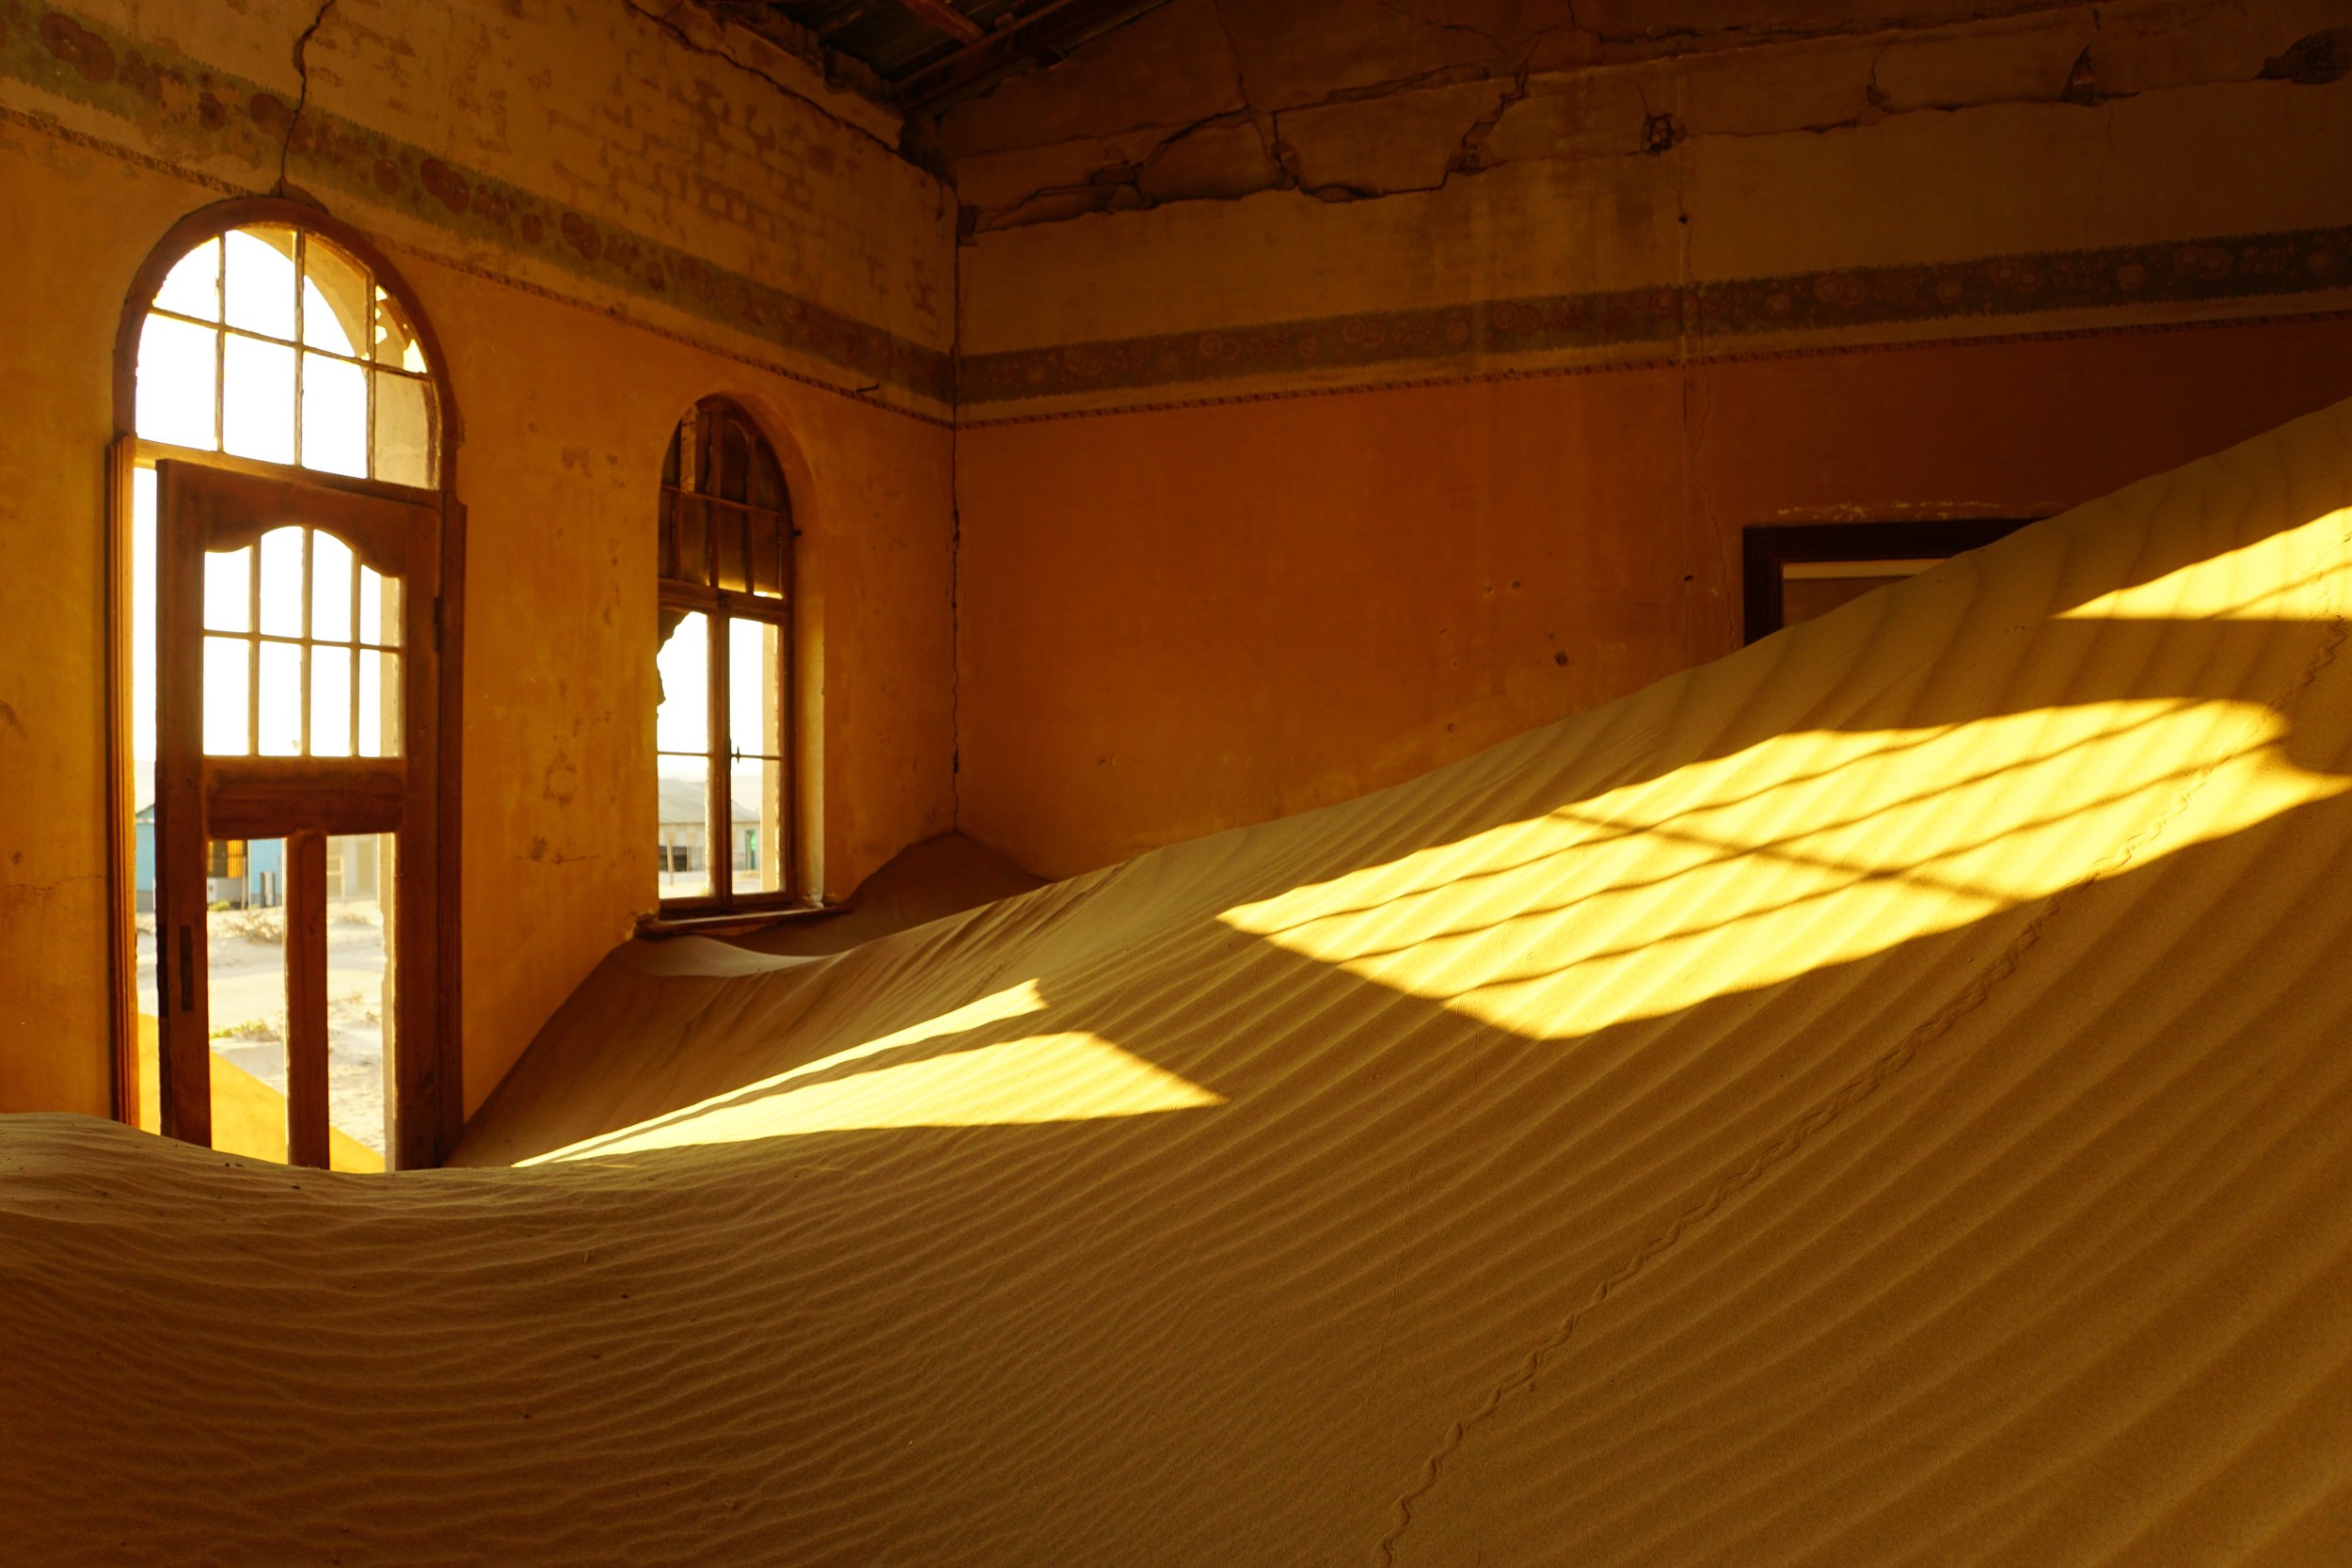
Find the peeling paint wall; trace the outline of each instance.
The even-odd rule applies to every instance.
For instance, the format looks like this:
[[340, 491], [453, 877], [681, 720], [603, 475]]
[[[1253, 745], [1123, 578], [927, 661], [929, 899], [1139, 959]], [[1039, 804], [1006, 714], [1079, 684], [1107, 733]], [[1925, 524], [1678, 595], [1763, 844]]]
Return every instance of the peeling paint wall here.
[[2184, 87], [2261, 79], [2319, 85], [2343, 76], [2352, 45], [2345, 7], [2330, 0], [2284, 0], [2257, 7], [2193, 0], [1893, 5], [1854, 0], [1772, 8], [1724, 0], [1567, 4], [1562, 0], [1173, 0], [1058, 66], [1014, 78], [947, 111], [937, 136], [952, 166], [969, 232], [1196, 200], [1236, 200], [1265, 189], [1294, 190], [1335, 203], [1422, 192], [1512, 163], [1661, 153], [1685, 138], [1865, 127], [1899, 115], [2012, 103], [2088, 106]]
[[957, 825], [1050, 874], [1375, 788], [1729, 648], [1740, 529], [1756, 522], [2046, 513], [2352, 392], [2352, 4], [2340, 0], [1946, 3], [1806, 0], [1172, 0], [1053, 67], [1008, 80], [914, 135], [952, 164], [953, 190], [902, 155], [896, 116], [771, 41], [652, 0], [0, 0], [0, 1106], [105, 1106], [102, 476], [113, 330], [133, 270], [173, 219], [215, 198], [285, 184], [380, 239], [443, 334], [467, 426], [458, 466], [471, 547], [467, 743], [468, 1100], [477, 1102], [582, 974], [651, 902], [652, 488], [661, 443], [680, 408], [712, 391], [741, 399], [778, 440], [799, 507], [827, 890], [841, 894], [903, 845]]
[[1043, 873], [1065, 874], [1172, 839], [1345, 798], [1639, 686], [1736, 645], [1739, 531], [1756, 522], [2048, 513], [2352, 392], [2344, 329], [2352, 293], [2352, 4], [2146, 0], [2116, 5], [1741, 5], [1724, 0], [1173, 0], [1137, 22], [946, 114], [938, 129], [962, 203], [960, 480], [962, 825]]
[[464, 420], [457, 491], [469, 513], [465, 829], [467, 1101], [478, 1104], [547, 1016], [655, 898], [652, 748], [655, 497], [662, 448], [679, 413], [712, 392], [742, 400], [775, 439], [794, 489], [818, 721], [825, 886], [839, 895], [905, 845], [952, 826], [951, 488], [952, 200], [936, 180], [896, 155], [896, 120], [781, 51], [684, 10], [663, 17], [624, 1], [349, 0], [196, 7], [108, 0], [0, 8], [0, 1108], [107, 1109], [103, 487], [114, 332], [135, 270], [174, 220], [210, 201], [286, 182], [385, 245], [440, 334]]

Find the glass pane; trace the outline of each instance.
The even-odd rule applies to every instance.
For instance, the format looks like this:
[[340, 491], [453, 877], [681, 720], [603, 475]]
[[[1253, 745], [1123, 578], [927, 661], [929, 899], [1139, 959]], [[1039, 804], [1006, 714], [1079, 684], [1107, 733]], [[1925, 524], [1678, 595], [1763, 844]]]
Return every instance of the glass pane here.
[[[135, 777], [134, 814], [145, 814], [152, 800], [151, 765], [157, 754], [155, 738], [156, 541], [156, 486], [154, 469], [141, 467], [134, 472], [132, 577], [132, 728]], [[151, 874], [145, 879], [144, 885], [151, 895]]]
[[225, 384], [222, 403], [224, 448], [232, 454], [271, 462], [291, 463], [294, 460], [294, 351], [289, 347], [231, 336], [225, 344]]
[[218, 334], [211, 329], [150, 314], [143, 326], [137, 362], [136, 429], [144, 438], [207, 450], [215, 449], [215, 399]]
[[347, 641], [353, 640], [354, 578], [355, 559], [348, 546], [332, 534], [322, 531], [311, 533], [311, 568], [312, 585], [311, 637], [322, 641]]
[[657, 653], [657, 674], [660, 696], [657, 716], [657, 751], [707, 754], [708, 746], [708, 621], [705, 613], [660, 610], [660, 626], [669, 633]]
[[684, 492], [698, 493], [702, 488], [699, 478], [701, 443], [699, 408], [690, 407], [682, 417], [674, 434], [671, 461], [664, 464], [668, 481]]
[[210, 322], [220, 320], [220, 248], [217, 241], [207, 241], [184, 256], [170, 271], [155, 296], [154, 307]]
[[735, 617], [727, 623], [729, 648], [729, 745], [733, 753], [782, 757], [784, 712], [780, 627], [770, 623]]
[[716, 569], [716, 585], [731, 591], [745, 592], [749, 590], [744, 513], [739, 508], [712, 506], [707, 509], [713, 542]]
[[358, 710], [357, 715], [358, 754], [364, 757], [381, 757], [401, 755], [401, 720], [400, 660], [398, 655], [363, 651], [358, 657]]
[[139, 1114], [137, 1125], [150, 1132], [160, 1132], [160, 1102], [156, 1078], [161, 1005], [157, 980], [156, 916], [154, 904], [155, 861], [153, 764], [144, 759], [135, 765], [134, 775], [134, 927], [135, 960], [135, 993]]
[[261, 629], [267, 634], [294, 637], [303, 636], [302, 529], [285, 526], [263, 534], [261, 540]]
[[160, 1006], [156, 977], [154, 789], [155, 727], [155, 678], [156, 475], [151, 467], [134, 469], [132, 573], [132, 675], [133, 745], [131, 836], [133, 845], [135, 1030], [138, 1126], [160, 1132], [157, 1072]]
[[392, 895], [394, 838], [388, 834], [330, 838], [327, 843], [327, 1012], [329, 1056], [330, 1166], [337, 1169], [380, 1170], [387, 1132], [385, 1065], [391, 1025], [387, 998], [389, 905]]
[[431, 463], [431, 436], [426, 384], [408, 377], [378, 372], [375, 375], [375, 418], [374, 477], [392, 483], [427, 488], [434, 483]]
[[762, 441], [755, 448], [753, 462], [751, 485], [749, 498], [755, 506], [779, 512], [787, 510], [788, 505], [780, 469], [766, 443]]
[[732, 418], [724, 418], [716, 421], [715, 472], [703, 486], [704, 493], [739, 501], [748, 499], [751, 448], [748, 435], [739, 421]]
[[286, 1159], [286, 994], [283, 840], [213, 843], [207, 894], [207, 948], [209, 1026], [213, 1054], [213, 1143], [219, 1150], [277, 1162]]
[[658, 758], [659, 807], [657, 864], [660, 897], [666, 899], [704, 896], [711, 892], [706, 840], [708, 801], [708, 763], [703, 758], [663, 756]]
[[708, 509], [691, 496], [675, 497], [675, 576], [679, 581], [707, 585], [710, 580], [706, 517]]
[[360, 566], [359, 571], [360, 588], [359, 610], [359, 641], [397, 647], [401, 641], [401, 623], [399, 579], [381, 577], [370, 567]]
[[252, 549], [248, 547], [228, 552], [208, 552], [204, 558], [204, 628], [211, 631], [247, 632], [253, 629], [250, 622]]
[[786, 887], [786, 848], [785, 765], [780, 759], [738, 757], [731, 768], [733, 892], [739, 895], [755, 892], [776, 892]]
[[303, 648], [296, 644], [265, 642], [260, 647], [259, 727], [257, 753], [265, 756], [301, 755]]
[[367, 477], [368, 435], [367, 372], [360, 366], [312, 353], [304, 355], [302, 395], [302, 464], [314, 470]]
[[243, 639], [209, 637], [204, 639], [202, 716], [203, 750], [208, 755], [242, 755], [250, 752], [247, 695], [249, 643]]
[[302, 340], [306, 344], [340, 355], [358, 356], [367, 339], [370, 289], [364, 271], [315, 235], [306, 235], [304, 242], [306, 283], [303, 298]]
[[354, 679], [356, 671], [351, 651], [339, 647], [318, 647], [311, 650], [310, 755], [343, 757], [353, 755]]
[[787, 532], [781, 516], [774, 513], [755, 512], [749, 517], [752, 535], [752, 591], [764, 596], [780, 597], [784, 595], [787, 581], [785, 568]]
[[294, 230], [270, 227], [233, 230], [226, 236], [226, 312], [229, 325], [291, 342], [294, 336], [295, 280], [293, 261]]
[[729, 831], [737, 893], [773, 892], [785, 887], [786, 859], [785, 725], [787, 705], [782, 666], [783, 628], [770, 623], [738, 618], [727, 622], [729, 651], [729, 700], [730, 792], [733, 822]]
[[374, 293], [376, 307], [374, 358], [378, 364], [395, 366], [419, 374], [429, 373], [429, 369], [413, 329], [397, 303], [380, 287]]

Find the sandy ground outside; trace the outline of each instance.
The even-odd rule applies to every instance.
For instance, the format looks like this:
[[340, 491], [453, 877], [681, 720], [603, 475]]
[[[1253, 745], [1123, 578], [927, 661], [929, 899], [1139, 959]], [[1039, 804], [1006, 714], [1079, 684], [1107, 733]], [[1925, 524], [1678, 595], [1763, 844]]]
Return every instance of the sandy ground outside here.
[[[329, 1119], [332, 1126], [381, 1154], [385, 1146], [384, 1029], [382, 997], [387, 964], [381, 914], [373, 903], [353, 900], [331, 904], [327, 926], [329, 1065]], [[282, 1094], [287, 1082], [285, 1041], [285, 961], [282, 909], [212, 911], [207, 927], [208, 984], [215, 1052]], [[137, 983], [143, 1010], [153, 1011], [155, 948], [150, 917], [140, 917]]]

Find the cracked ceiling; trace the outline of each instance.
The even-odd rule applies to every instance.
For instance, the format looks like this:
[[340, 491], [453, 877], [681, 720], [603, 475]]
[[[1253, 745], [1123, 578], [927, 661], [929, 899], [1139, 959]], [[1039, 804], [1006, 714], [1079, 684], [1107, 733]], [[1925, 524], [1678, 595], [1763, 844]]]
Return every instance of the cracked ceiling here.
[[[2095, 103], [2149, 88], [2258, 76], [2309, 82], [2352, 55], [2328, 34], [2304, 40], [2291, 58], [2233, 46], [2238, 26], [2206, 0], [2127, 0], [2106, 5], [2047, 0], [1831, 0], [1767, 8], [1751, 0], [1168, 0], [1073, 49], [1068, 66], [999, 78], [939, 112], [938, 145], [956, 183], [967, 234], [1188, 200], [1233, 200], [1273, 189], [1340, 202], [1422, 193], [1516, 161], [1661, 154], [1692, 135], [1756, 135], [1865, 125], [1891, 115], [2017, 103]], [[2331, 6], [2282, 5], [2317, 22]], [[2217, 40], [2185, 49], [2192, 34]]]

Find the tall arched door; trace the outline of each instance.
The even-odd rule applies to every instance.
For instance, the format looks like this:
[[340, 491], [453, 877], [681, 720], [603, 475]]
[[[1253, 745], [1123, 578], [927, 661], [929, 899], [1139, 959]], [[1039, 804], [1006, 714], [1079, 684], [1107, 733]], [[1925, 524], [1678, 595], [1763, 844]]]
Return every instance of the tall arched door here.
[[291, 1164], [365, 1169], [437, 1164], [460, 1122], [455, 1029], [456, 610], [463, 515], [453, 496], [453, 414], [435, 341], [389, 265], [359, 236], [307, 206], [240, 199], [191, 215], [157, 249], [133, 291], [119, 349], [116, 524], [117, 1114], [171, 1136]]
[[288, 1162], [325, 1167], [330, 1150], [326, 847], [330, 838], [384, 835], [390, 847], [383, 909], [388, 968], [381, 1000], [392, 1103], [429, 1099], [432, 1066], [438, 957], [436, 931], [437, 730], [431, 702], [410, 702], [409, 691], [437, 692], [439, 675], [433, 611], [440, 580], [438, 507], [168, 459], [158, 462], [157, 915], [161, 955], [160, 1114], [167, 1135], [212, 1143], [212, 1042], [220, 1024], [209, 1004], [213, 845], [282, 841], [285, 1088]]

